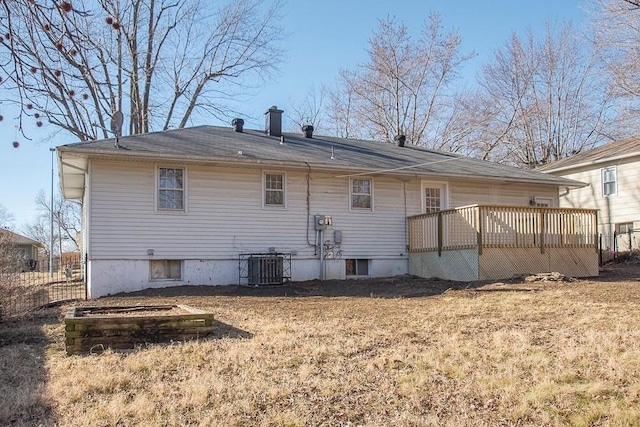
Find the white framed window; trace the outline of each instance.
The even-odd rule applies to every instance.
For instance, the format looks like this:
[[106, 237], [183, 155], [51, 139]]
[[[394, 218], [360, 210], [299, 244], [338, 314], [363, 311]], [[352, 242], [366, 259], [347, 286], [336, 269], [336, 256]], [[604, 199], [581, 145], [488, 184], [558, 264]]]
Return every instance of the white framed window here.
[[350, 208], [353, 210], [362, 210], [373, 211], [373, 182], [371, 178], [352, 178], [350, 181]]
[[150, 260], [150, 278], [152, 281], [171, 280], [182, 280], [182, 260]]
[[602, 178], [602, 194], [604, 197], [613, 196], [617, 194], [617, 178], [616, 167], [612, 166], [601, 170]]
[[422, 189], [421, 193], [422, 197], [421, 203], [422, 207], [422, 213], [428, 213], [446, 209], [448, 208], [448, 186], [446, 183], [438, 182], [431, 182], [423, 181], [421, 184]]
[[185, 212], [186, 176], [186, 172], [185, 168], [179, 167], [157, 167], [157, 204], [156, 202], [157, 211], [176, 212]]
[[626, 234], [634, 231], [634, 223], [632, 222], [627, 222], [625, 223], [619, 223], [615, 224], [615, 230], [617, 234]]
[[369, 276], [369, 259], [346, 259], [345, 262], [346, 272], [346, 276]]
[[286, 209], [286, 174], [279, 172], [263, 172], [263, 207]]

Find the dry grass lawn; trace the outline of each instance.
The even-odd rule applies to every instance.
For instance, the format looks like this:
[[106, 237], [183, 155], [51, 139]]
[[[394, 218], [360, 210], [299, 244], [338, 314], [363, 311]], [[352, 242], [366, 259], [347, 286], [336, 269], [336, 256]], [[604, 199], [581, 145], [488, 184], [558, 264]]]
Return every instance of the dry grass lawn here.
[[121, 426], [172, 426], [176, 425], [275, 426], [338, 425], [394, 426], [604, 425], [627, 426], [640, 425], [640, 268], [612, 268], [598, 280], [552, 283], [477, 284], [471, 289], [456, 289], [431, 296], [420, 294], [430, 282], [413, 283], [413, 297], [385, 297], [370, 291], [363, 281], [361, 295], [323, 296], [177, 295], [173, 294], [115, 297], [98, 300], [97, 304], [114, 305], [181, 303], [208, 310], [216, 314], [218, 333], [211, 339], [138, 349], [134, 352], [68, 357], [64, 352], [62, 316], [67, 307], [47, 309], [22, 322], [0, 325], [0, 425]]

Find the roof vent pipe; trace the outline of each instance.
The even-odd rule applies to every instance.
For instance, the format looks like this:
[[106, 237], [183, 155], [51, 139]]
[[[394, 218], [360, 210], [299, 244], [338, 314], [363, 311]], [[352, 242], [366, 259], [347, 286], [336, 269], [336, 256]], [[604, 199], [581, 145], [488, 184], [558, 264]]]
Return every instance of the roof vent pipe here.
[[265, 113], [265, 131], [267, 135], [280, 137], [282, 134], [282, 114], [284, 111], [279, 109], [274, 105], [269, 108]]
[[311, 125], [305, 125], [301, 128], [304, 133], [305, 138], [312, 138], [313, 136], [314, 127]]
[[231, 123], [234, 131], [242, 133], [243, 131], [244, 120], [240, 118], [234, 118]]
[[405, 145], [406, 136], [402, 134], [395, 136], [396, 145], [399, 147], [404, 147]]

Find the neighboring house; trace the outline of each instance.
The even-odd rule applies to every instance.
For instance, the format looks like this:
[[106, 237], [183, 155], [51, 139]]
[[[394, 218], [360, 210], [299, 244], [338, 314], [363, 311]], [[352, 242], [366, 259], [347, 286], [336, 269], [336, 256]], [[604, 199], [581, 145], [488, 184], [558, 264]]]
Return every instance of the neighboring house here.
[[14, 232], [0, 228], [0, 232], [13, 244], [18, 254], [16, 255], [24, 260], [24, 267], [31, 270], [35, 269], [38, 256], [38, 251], [42, 246], [39, 242]]
[[83, 252], [86, 256], [89, 297], [147, 288], [186, 284], [252, 284], [281, 283], [287, 280], [332, 279], [391, 276], [409, 273], [409, 216], [477, 203], [529, 207], [532, 203], [557, 207], [559, 192], [582, 185], [572, 180], [457, 155], [407, 146], [400, 137], [397, 144], [314, 136], [308, 126], [305, 135], [281, 133], [282, 111], [272, 107], [266, 112], [266, 131], [242, 130], [242, 120], [235, 119], [233, 127], [204, 126], [59, 146], [58, 153], [62, 191], [66, 198], [83, 198]]
[[584, 182], [587, 186], [561, 193], [559, 199], [561, 207], [572, 208], [598, 209], [598, 230], [602, 237], [603, 249], [613, 249], [614, 234], [619, 236], [617, 240], [617, 248], [626, 251], [631, 243], [632, 248], [638, 249], [640, 244], [640, 183], [640, 136], [612, 142], [585, 152], [579, 153], [536, 169], [539, 171]]

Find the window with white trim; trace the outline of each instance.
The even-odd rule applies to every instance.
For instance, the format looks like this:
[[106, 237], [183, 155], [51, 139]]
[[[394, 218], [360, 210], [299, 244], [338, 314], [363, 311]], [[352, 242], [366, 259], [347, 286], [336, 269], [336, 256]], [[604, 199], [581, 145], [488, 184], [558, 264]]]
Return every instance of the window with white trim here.
[[602, 193], [604, 197], [615, 195], [617, 194], [617, 183], [616, 170], [615, 166], [602, 169]]
[[447, 186], [445, 183], [427, 182], [422, 182], [422, 207], [423, 213], [427, 213], [436, 212], [447, 208]]
[[263, 205], [266, 207], [275, 207], [284, 208], [286, 201], [286, 175], [282, 173], [265, 172], [263, 175]]
[[150, 280], [182, 280], [182, 260], [150, 260]]
[[185, 168], [170, 168], [160, 167], [158, 170], [158, 176], [157, 187], [158, 191], [157, 198], [157, 207], [158, 211], [184, 211], [185, 205]]
[[351, 209], [364, 210], [372, 210], [373, 203], [372, 202], [372, 179], [368, 178], [352, 178], [350, 188], [350, 205]]

